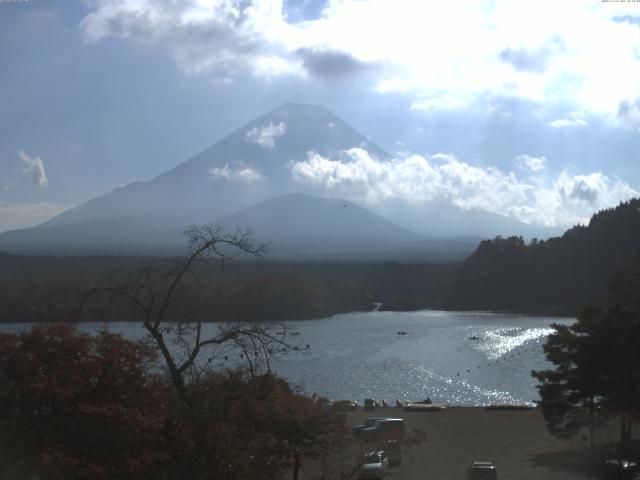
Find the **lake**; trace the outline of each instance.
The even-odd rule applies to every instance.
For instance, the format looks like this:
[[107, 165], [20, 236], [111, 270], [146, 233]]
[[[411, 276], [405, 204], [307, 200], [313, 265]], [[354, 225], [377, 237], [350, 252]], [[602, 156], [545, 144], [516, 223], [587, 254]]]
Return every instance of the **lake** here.
[[[531, 403], [539, 397], [530, 371], [548, 368], [542, 348], [547, 336], [552, 332], [551, 323], [572, 324], [574, 319], [479, 312], [455, 312], [424, 310], [413, 312], [354, 312], [321, 319], [287, 322], [300, 334], [292, 338], [297, 344], [310, 346], [308, 350], [290, 353], [272, 363], [272, 368], [304, 392], [334, 399], [354, 399], [362, 403], [364, 398], [415, 401], [430, 397], [432, 401], [460, 405], [484, 405], [492, 403]], [[131, 323], [112, 323], [109, 328], [129, 338], [140, 338], [144, 333], [140, 325]], [[26, 325], [4, 324], [0, 329], [10, 331], [24, 329]], [[94, 332], [105, 324], [86, 323], [80, 328]]]

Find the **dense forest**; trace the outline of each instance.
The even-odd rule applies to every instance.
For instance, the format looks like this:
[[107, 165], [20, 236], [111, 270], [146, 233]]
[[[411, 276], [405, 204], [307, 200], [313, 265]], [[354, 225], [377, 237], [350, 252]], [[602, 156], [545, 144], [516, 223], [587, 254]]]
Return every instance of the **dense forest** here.
[[[383, 302], [383, 308], [395, 310], [410, 310], [440, 305], [444, 296], [444, 288], [455, 267], [449, 264], [275, 262], [267, 261], [237, 261], [225, 264], [199, 265], [197, 272], [199, 281], [187, 285], [186, 299], [198, 304], [205, 321], [281, 320], [316, 318], [349, 311], [374, 309], [374, 302]], [[143, 271], [167, 272], [175, 262], [174, 258], [111, 256], [28, 256], [0, 253], [0, 322], [27, 322], [78, 319], [76, 309], [89, 289], [103, 285], [114, 277], [122, 278]], [[127, 311], [118, 311], [116, 319], [127, 320]], [[83, 319], [90, 320], [101, 317], [98, 311], [93, 318], [86, 310]]]
[[640, 245], [640, 199], [636, 199], [594, 214], [587, 226], [577, 226], [567, 231], [563, 236], [543, 241], [534, 239], [528, 244], [520, 237], [500, 238], [481, 242], [478, 248], [459, 268], [447, 292], [445, 304], [447, 308], [500, 310], [575, 315], [581, 305], [602, 299], [613, 272], [628, 263]]

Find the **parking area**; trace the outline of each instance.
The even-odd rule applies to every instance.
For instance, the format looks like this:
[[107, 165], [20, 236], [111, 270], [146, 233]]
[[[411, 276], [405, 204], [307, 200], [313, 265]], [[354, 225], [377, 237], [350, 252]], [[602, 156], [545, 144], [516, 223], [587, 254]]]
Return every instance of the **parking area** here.
[[[571, 442], [559, 440], [547, 432], [545, 422], [539, 410], [509, 411], [493, 411], [482, 408], [453, 407], [443, 411], [425, 412], [406, 412], [398, 408], [379, 408], [370, 413], [361, 409], [346, 413], [348, 425], [353, 426], [361, 424], [368, 418], [387, 416], [405, 418], [406, 434], [402, 449], [402, 464], [391, 468], [386, 478], [393, 480], [458, 480], [467, 478], [469, 467], [474, 459], [495, 461], [499, 479], [541, 480], [576, 480], [595, 477], [590, 471], [587, 447], [581, 438]], [[353, 462], [362, 448], [355, 439], [346, 455], [352, 457], [342, 461], [342, 472], [347, 473], [349, 462]], [[316, 466], [307, 465], [305, 479], [322, 478]], [[338, 471], [325, 475], [327, 479], [341, 478]]]

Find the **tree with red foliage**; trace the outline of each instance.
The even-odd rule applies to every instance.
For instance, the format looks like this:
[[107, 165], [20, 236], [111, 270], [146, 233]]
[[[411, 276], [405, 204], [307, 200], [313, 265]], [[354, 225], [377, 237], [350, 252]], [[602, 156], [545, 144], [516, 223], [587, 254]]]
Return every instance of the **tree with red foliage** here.
[[317, 458], [334, 453], [331, 447], [335, 445], [338, 437], [347, 431], [344, 422], [344, 417], [325, 407], [322, 402], [302, 395], [297, 395], [291, 391], [288, 384], [281, 382], [275, 386], [273, 402], [268, 413], [274, 433], [283, 451], [293, 462], [292, 476], [293, 480], [297, 480], [301, 465], [302, 458]]
[[0, 334], [0, 462], [0, 479], [30, 478], [54, 479], [99, 478], [150, 478], [164, 461], [162, 448], [157, 448], [166, 404], [162, 399], [166, 394], [166, 384], [148, 373], [147, 364], [156, 358], [154, 351], [137, 343], [127, 341], [114, 333], [102, 332], [95, 336], [79, 333], [70, 325], [35, 326], [29, 331], [18, 334]]
[[[0, 479], [169, 479], [279, 479], [292, 467], [296, 479], [302, 458], [330, 455], [334, 437], [345, 431], [342, 418], [311, 399], [293, 392], [287, 382], [271, 374], [258, 375], [243, 368], [209, 373], [185, 385], [189, 396], [189, 412], [182, 410], [170, 379], [150, 367], [156, 363], [154, 350], [139, 343], [125, 340], [118, 335], [103, 331], [94, 336], [77, 332], [71, 325], [34, 326], [29, 332], [0, 335]], [[188, 421], [177, 421], [185, 414], [189, 414]]]

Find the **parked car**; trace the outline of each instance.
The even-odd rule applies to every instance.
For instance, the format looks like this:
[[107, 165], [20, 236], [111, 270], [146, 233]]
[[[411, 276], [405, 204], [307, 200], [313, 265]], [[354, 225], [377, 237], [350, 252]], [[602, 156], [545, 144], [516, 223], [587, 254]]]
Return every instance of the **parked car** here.
[[379, 451], [375, 452], [370, 452], [364, 455], [362, 461], [359, 471], [359, 475], [361, 479], [381, 479], [388, 473], [389, 465], [389, 455], [384, 451]]
[[474, 460], [469, 470], [469, 474], [468, 476], [469, 480], [497, 480], [497, 470], [494, 462], [485, 460]]
[[370, 426], [363, 428], [360, 434], [362, 440], [366, 442], [382, 442], [392, 440], [402, 440], [404, 436], [405, 430], [404, 420], [401, 418], [382, 418], [384, 419], [379, 419]]
[[331, 406], [332, 410], [340, 412], [345, 411], [350, 411], [354, 410], [358, 408], [358, 403], [353, 400], [335, 400]]
[[363, 430], [366, 428], [372, 427], [377, 421], [385, 419], [389, 417], [376, 417], [374, 418], [370, 418], [365, 420], [364, 424], [360, 425], [358, 425], [352, 428], [352, 433], [355, 438], [359, 438], [361, 435]]
[[378, 402], [377, 401], [373, 399], [368, 398], [364, 400], [364, 409], [369, 411], [379, 407], [380, 406]]
[[640, 466], [635, 462], [629, 460], [611, 459], [604, 462], [603, 473], [602, 480], [635, 480], [640, 478]]

